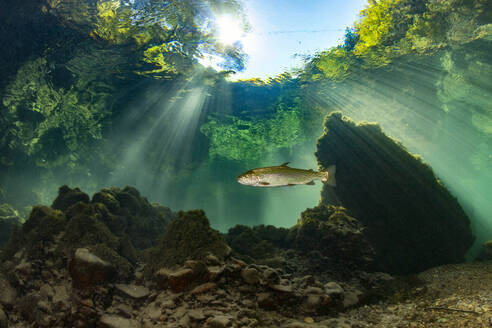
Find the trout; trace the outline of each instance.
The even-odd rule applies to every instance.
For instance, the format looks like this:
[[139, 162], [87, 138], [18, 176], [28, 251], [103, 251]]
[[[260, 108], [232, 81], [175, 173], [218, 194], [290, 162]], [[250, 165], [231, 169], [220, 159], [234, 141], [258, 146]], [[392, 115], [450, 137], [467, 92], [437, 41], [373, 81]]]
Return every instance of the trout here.
[[330, 166], [327, 170], [318, 172], [316, 171], [289, 167], [289, 161], [279, 166], [275, 166], [252, 169], [238, 176], [237, 181], [242, 184], [259, 187], [273, 187], [302, 185], [315, 185], [314, 180], [320, 180], [331, 186], [336, 186], [335, 174], [336, 170], [335, 165]]

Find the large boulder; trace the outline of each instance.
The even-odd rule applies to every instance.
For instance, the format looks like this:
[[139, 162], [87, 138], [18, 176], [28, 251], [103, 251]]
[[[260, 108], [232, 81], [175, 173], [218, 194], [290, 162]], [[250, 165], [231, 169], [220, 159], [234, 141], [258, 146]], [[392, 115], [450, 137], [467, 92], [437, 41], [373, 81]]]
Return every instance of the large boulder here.
[[223, 260], [230, 250], [221, 234], [217, 231], [211, 228], [203, 210], [193, 210], [191, 211], [180, 211], [177, 216], [169, 225], [158, 246], [153, 249], [150, 256], [150, 266], [154, 271], [164, 267], [171, 267], [184, 264], [188, 260], [200, 260], [204, 261], [208, 254], [212, 254]]
[[319, 257], [319, 269], [323, 270], [327, 268], [332, 270], [335, 268], [342, 272], [345, 269], [365, 269], [373, 262], [374, 252], [364, 233], [364, 227], [357, 219], [350, 216], [346, 213], [346, 209], [342, 207], [321, 205], [314, 208], [305, 210], [301, 215], [301, 217], [296, 226], [291, 229], [290, 238], [295, 248], [303, 253], [307, 254], [311, 252], [320, 252], [323, 257]]
[[383, 133], [379, 125], [370, 123], [357, 124], [338, 113], [333, 113], [325, 120], [325, 132], [318, 141], [316, 154], [321, 170], [335, 164], [337, 185], [334, 198], [333, 188], [326, 185], [322, 189], [321, 204], [341, 203], [353, 213], [367, 228], [365, 233], [376, 251], [376, 262], [379, 269], [398, 274], [417, 272], [440, 264], [461, 262], [474, 239], [470, 226], [470, 221], [458, 202], [434, 174], [430, 166], [422, 162], [420, 158], [411, 154], [399, 143]]

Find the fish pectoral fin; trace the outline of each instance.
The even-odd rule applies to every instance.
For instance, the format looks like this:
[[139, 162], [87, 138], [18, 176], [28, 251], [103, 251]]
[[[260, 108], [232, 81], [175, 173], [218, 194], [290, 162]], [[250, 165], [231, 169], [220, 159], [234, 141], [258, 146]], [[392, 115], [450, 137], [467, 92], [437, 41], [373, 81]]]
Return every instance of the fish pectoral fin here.
[[284, 163], [279, 166], [284, 167], [289, 166], [287, 165], [291, 162], [286, 162]]
[[271, 184], [267, 182], [261, 182], [258, 184], [266, 186]]
[[315, 185], [315, 183], [312, 179], [310, 182], [305, 183], [305, 185]]

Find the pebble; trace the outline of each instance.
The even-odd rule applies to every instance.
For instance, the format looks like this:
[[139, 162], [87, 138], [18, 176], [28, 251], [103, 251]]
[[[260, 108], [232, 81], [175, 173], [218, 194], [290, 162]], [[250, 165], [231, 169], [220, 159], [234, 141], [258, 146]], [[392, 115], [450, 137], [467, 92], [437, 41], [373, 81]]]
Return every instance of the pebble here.
[[203, 310], [199, 309], [193, 309], [188, 312], [188, 316], [191, 317], [189, 318], [195, 321], [201, 321], [205, 319], [205, 314], [204, 316]]
[[259, 283], [260, 279], [259, 278], [259, 273], [257, 269], [253, 268], [246, 268], [241, 271], [241, 276], [246, 283], [253, 285]]
[[209, 282], [200, 285], [194, 288], [191, 292], [191, 294], [196, 295], [205, 293], [211, 290], [216, 288], [216, 284], [211, 282]]
[[207, 326], [211, 328], [224, 328], [228, 327], [231, 323], [231, 318], [230, 316], [222, 315], [217, 315], [207, 320]]
[[101, 316], [100, 321], [100, 327], [103, 328], [138, 328], [142, 326], [135, 320], [128, 319], [115, 315], [113, 315], [105, 314]]
[[290, 285], [284, 285], [277, 284], [270, 286], [270, 288], [278, 292], [285, 293], [292, 293], [293, 291], [293, 287]]
[[119, 291], [126, 296], [128, 296], [134, 299], [143, 299], [147, 297], [150, 293], [149, 289], [147, 287], [135, 285], [117, 284], [115, 284], [115, 288]]

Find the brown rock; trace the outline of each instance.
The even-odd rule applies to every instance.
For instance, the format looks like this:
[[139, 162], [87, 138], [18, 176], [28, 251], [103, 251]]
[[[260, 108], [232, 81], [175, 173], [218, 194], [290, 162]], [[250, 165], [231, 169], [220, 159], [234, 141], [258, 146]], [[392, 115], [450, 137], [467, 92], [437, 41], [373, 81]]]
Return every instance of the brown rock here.
[[180, 269], [180, 270], [172, 272], [168, 275], [168, 284], [171, 289], [175, 292], [180, 292], [190, 288], [191, 285], [194, 279], [194, 274], [192, 270], [190, 269]]
[[115, 268], [108, 262], [101, 259], [97, 256], [93, 254], [86, 248], [80, 248], [75, 251], [75, 254], [69, 265], [69, 270], [75, 287], [80, 288], [85, 288], [89, 286], [106, 283], [114, 279], [116, 272]]
[[206, 293], [206, 292], [216, 288], [216, 284], [211, 282], [207, 282], [196, 287], [191, 291], [191, 294], [197, 295], [199, 294]]

